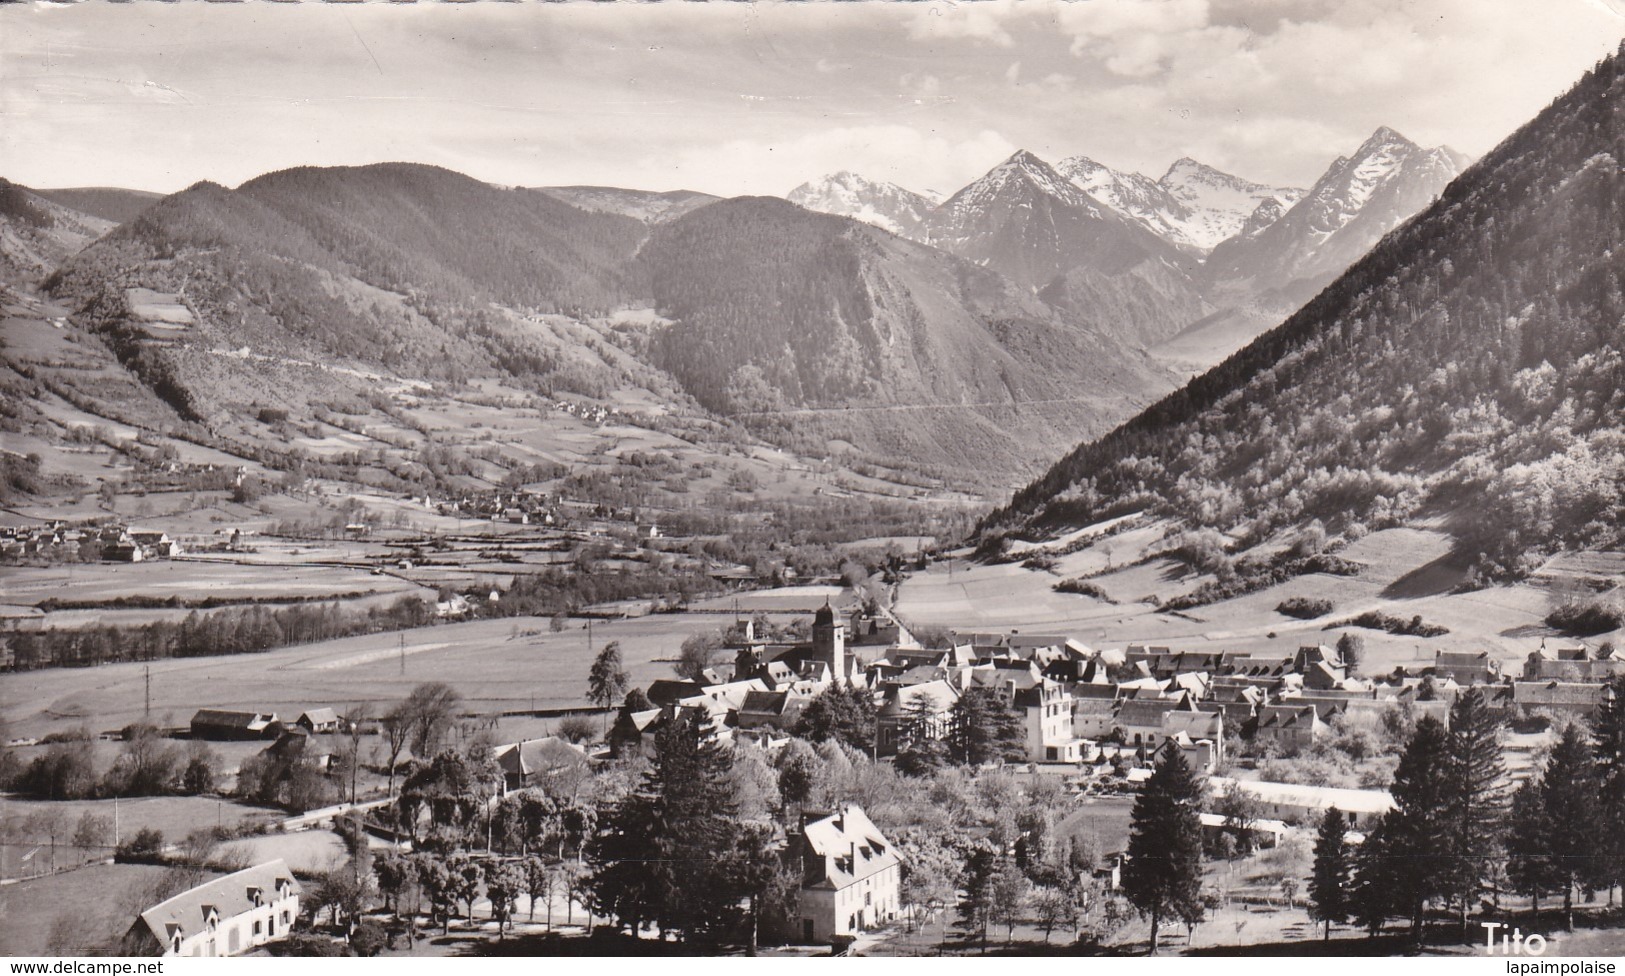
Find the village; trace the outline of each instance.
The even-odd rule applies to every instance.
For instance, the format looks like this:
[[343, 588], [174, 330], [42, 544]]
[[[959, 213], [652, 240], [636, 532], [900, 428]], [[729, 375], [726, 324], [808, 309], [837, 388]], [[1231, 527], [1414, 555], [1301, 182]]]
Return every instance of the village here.
[[[1358, 634], [1281, 656], [1140, 644], [1096, 650], [1065, 634], [952, 632], [926, 646], [872, 601], [779, 627], [765, 616], [735, 619], [707, 638], [687, 640], [671, 676], [630, 688], [617, 643], [605, 644], [581, 681], [583, 706], [500, 719], [462, 710], [454, 682], [422, 685], [390, 711], [200, 707], [185, 726], [106, 733], [123, 743], [190, 740], [192, 766], [209, 753], [206, 792], [288, 811], [253, 830], [293, 838], [313, 830], [341, 839], [328, 864], [201, 858], [191, 877], [236, 869], [143, 907], [118, 942], [123, 952], [212, 955], [246, 952], [479, 952], [513, 938], [679, 939], [754, 953], [915, 953], [987, 949], [989, 925], [1027, 928], [1032, 938], [1005, 951], [1040, 951], [1036, 938], [1100, 951], [1146, 938], [1143, 920], [1126, 896], [1135, 800], [1171, 765], [1201, 782], [1196, 822], [1207, 864], [1197, 882], [1209, 917], [1237, 913], [1253, 927], [1244, 944], [1304, 937], [1309, 848], [1334, 819], [1351, 853], [1396, 809], [1392, 763], [1425, 726], [1448, 730], [1464, 701], [1494, 724], [1503, 792], [1530, 782], [1552, 741], [1612, 713], [1625, 662], [1611, 647], [1543, 641], [1512, 675], [1491, 654], [1438, 650], [1431, 667], [1364, 675]], [[678, 763], [677, 754], [719, 761], [718, 805], [733, 808], [732, 830], [759, 829], [758, 856], [778, 865], [779, 883], [716, 881], [736, 896], [705, 921], [676, 922], [657, 909], [615, 911], [615, 824]], [[175, 839], [113, 837], [113, 861], [184, 865], [197, 846]], [[1483, 889], [1497, 906], [1527, 894], [1569, 898], [1550, 878], [1530, 889], [1502, 874]], [[1020, 884], [988, 882], [1006, 863], [1020, 866]], [[1324, 916], [1327, 926], [1356, 918], [1348, 906]], [[741, 944], [737, 918], [748, 903], [750, 939]], [[928, 788], [930, 800], [906, 798], [912, 782]], [[513, 726], [547, 733], [506, 739]], [[210, 748], [240, 757], [233, 771]], [[1194, 919], [1185, 949], [1197, 949]]]

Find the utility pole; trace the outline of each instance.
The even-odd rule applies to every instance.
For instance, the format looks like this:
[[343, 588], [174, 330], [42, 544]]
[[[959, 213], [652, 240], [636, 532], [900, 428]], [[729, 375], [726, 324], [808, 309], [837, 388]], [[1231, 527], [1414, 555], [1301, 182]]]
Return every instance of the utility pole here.
[[399, 670], [401, 675], [406, 674], [406, 666], [404, 644], [404, 633], [400, 633], [398, 638], [399, 652]]
[[150, 673], [150, 664], [144, 666], [145, 686], [145, 695], [144, 718], [150, 718], [150, 692], [151, 688]]

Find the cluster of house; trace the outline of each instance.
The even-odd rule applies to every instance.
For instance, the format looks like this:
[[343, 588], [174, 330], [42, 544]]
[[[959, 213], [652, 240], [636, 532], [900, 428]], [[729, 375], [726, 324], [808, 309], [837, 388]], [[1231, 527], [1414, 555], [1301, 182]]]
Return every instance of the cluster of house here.
[[269, 744], [262, 752], [282, 762], [302, 762], [328, 772], [333, 766], [333, 755], [312, 744], [312, 736], [346, 731], [346, 722], [333, 708], [322, 707], [304, 710], [291, 722], [282, 721], [276, 713], [206, 708], [196, 711], [190, 722], [191, 738], [215, 741], [238, 741], [269, 740]]
[[554, 409], [587, 422], [601, 424], [609, 420], [620, 416], [620, 411], [615, 409], [595, 404], [578, 403], [564, 400], [554, 400], [551, 404]]
[[688, 711], [700, 711], [717, 736], [771, 739], [792, 729], [810, 700], [836, 681], [871, 692], [878, 708], [875, 755], [894, 755], [911, 734], [945, 735], [953, 705], [971, 687], [991, 687], [1024, 716], [1026, 758], [1033, 763], [1092, 763], [1122, 755], [1144, 766], [1161, 750], [1178, 748], [1196, 768], [1213, 771], [1238, 735], [1288, 754], [1308, 747], [1328, 732], [1333, 722], [1375, 725], [1398, 710], [1445, 720], [1458, 692], [1469, 685], [1485, 685], [1492, 707], [1514, 720], [1554, 713], [1586, 717], [1601, 705], [1605, 679], [1625, 671], [1625, 656], [1592, 657], [1584, 646], [1541, 649], [1530, 655], [1520, 678], [1502, 677], [1497, 659], [1487, 652], [1438, 651], [1433, 667], [1413, 675], [1402, 670], [1380, 678], [1355, 677], [1335, 647], [1305, 645], [1289, 656], [1134, 645], [1098, 652], [1064, 635], [962, 634], [948, 648], [924, 649], [893, 625], [853, 615], [849, 624], [826, 605], [815, 614], [810, 643], [777, 645], [756, 641], [746, 623], [730, 674], [712, 668], [699, 681], [657, 680], [647, 691], [652, 708], [621, 712], [609, 736], [613, 751], [648, 750], [661, 725]]
[[1212, 769], [1223, 757], [1223, 699], [1210, 703], [1211, 683], [1207, 675], [1158, 676], [1142, 653], [1130, 650], [1138, 667], [1111, 669], [1103, 657], [1066, 636], [964, 635], [949, 649], [923, 649], [895, 624], [852, 614], [850, 641], [847, 622], [826, 605], [815, 613], [809, 642], [777, 645], [756, 640], [749, 623], [742, 623], [732, 672], [726, 677], [711, 669], [699, 681], [657, 680], [647, 691], [652, 708], [621, 712], [608, 738], [614, 753], [650, 749], [660, 726], [691, 710], [701, 712], [709, 728], [724, 739], [742, 736], [772, 743], [794, 727], [807, 704], [835, 681], [872, 693], [877, 706], [876, 756], [895, 755], [911, 735], [945, 736], [954, 704], [969, 688], [990, 687], [1023, 715], [1027, 758], [1038, 763], [1076, 763], [1098, 759], [1127, 743], [1144, 760], [1162, 748], [1181, 748], [1201, 767]]
[[545, 493], [522, 489], [508, 491], [488, 491], [468, 492], [456, 498], [437, 501], [426, 495], [422, 500], [424, 507], [446, 517], [500, 521], [516, 524], [560, 525], [561, 516], [556, 503]]
[[19, 558], [27, 556], [59, 554], [76, 558], [81, 551], [95, 551], [106, 561], [135, 562], [158, 558], [169, 558], [183, 554], [181, 544], [160, 530], [142, 529], [115, 524], [74, 526], [59, 519], [36, 526], [0, 528], [0, 556]]
[[94, 532], [71, 527], [65, 522], [55, 520], [38, 526], [14, 526], [0, 527], [0, 556], [14, 558], [55, 553], [74, 554], [84, 545], [87, 538], [94, 539]]
[[105, 527], [100, 532], [98, 538], [102, 558], [108, 561], [137, 562], [149, 559], [166, 559], [181, 555], [183, 551], [180, 543], [160, 530], [140, 529], [114, 525]]

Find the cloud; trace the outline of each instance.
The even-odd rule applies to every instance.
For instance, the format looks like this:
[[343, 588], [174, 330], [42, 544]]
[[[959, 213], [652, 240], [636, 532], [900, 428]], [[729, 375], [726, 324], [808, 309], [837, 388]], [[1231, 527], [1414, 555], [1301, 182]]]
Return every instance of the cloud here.
[[181, 17], [156, 17], [147, 5], [0, 4], [0, 168], [8, 178], [47, 185], [118, 183], [171, 190], [205, 177], [232, 184], [279, 166], [421, 158], [504, 183], [574, 182], [778, 193], [827, 170], [850, 168], [909, 186], [953, 190], [1020, 146], [1054, 159], [1080, 152], [1114, 167], [1157, 174], [1183, 154], [1274, 184], [1305, 184], [1384, 123], [1422, 143], [1482, 154], [1562, 91], [1625, 33], [1624, 0], [1282, 0], [918, 0], [914, 3], [335, 5], [210, 4]]
[[942, 98], [942, 81], [934, 75], [927, 73], [917, 73], [911, 72], [903, 75], [899, 80], [899, 84], [908, 97], [918, 100], [928, 100]]
[[1071, 38], [1070, 51], [1074, 56], [1097, 56], [1112, 74], [1127, 77], [1145, 77], [1159, 72], [1171, 50], [1170, 40], [1208, 26], [1208, 0], [1081, 0], [1059, 6], [1056, 15], [1058, 24]]
[[1015, 40], [1006, 25], [1018, 12], [1017, 3], [1012, 0], [968, 0], [961, 2], [935, 0], [919, 5], [907, 22], [907, 33], [910, 38], [918, 41], [971, 40], [1007, 48], [1015, 46]]

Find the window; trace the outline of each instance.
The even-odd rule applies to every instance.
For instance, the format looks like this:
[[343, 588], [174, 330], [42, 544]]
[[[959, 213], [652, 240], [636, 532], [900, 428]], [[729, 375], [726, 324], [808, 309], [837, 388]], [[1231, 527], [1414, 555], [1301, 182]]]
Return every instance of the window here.
[[866, 907], [870, 906], [872, 903], [872, 892], [865, 892], [864, 899], [864, 903]]
[[262, 920], [255, 920], [253, 923], [252, 932], [255, 937], [260, 937], [263, 933], [263, 926], [264, 924]]

